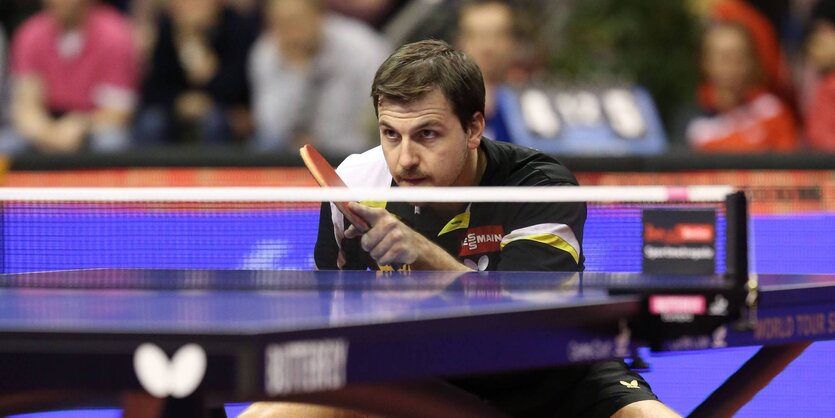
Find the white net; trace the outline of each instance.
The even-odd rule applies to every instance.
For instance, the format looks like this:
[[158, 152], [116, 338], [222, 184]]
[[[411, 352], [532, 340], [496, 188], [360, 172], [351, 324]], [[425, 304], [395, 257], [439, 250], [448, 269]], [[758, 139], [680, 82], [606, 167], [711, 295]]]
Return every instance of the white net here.
[[96, 268], [248, 269], [274, 269], [305, 270], [315, 268], [313, 254], [319, 227], [320, 203], [331, 201], [506, 203], [538, 202], [543, 203], [586, 202], [588, 210], [582, 245], [588, 271], [641, 271], [645, 262], [645, 217], [649, 210], [707, 210], [716, 212], [715, 268], [718, 273], [724, 271], [724, 198], [734, 190], [724, 186], [700, 186], [696, 187], [557, 187], [340, 189], [296, 188], [62, 188], [0, 189], [2, 208], [0, 267], [3, 273]]

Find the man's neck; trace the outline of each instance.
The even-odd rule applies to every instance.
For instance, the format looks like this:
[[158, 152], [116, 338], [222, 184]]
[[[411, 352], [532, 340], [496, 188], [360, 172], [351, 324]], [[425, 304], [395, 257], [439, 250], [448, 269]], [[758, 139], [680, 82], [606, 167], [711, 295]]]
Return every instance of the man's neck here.
[[486, 156], [480, 144], [476, 149], [470, 152], [468, 158], [464, 172], [461, 177], [461, 181], [459, 181], [457, 185], [466, 187], [471, 186], [478, 186], [480, 183], [486, 169]]
[[737, 91], [729, 89], [716, 89], [716, 108], [720, 111], [728, 111], [742, 104], [745, 100], [745, 95], [744, 91]]
[[82, 27], [93, 5], [83, 3], [71, 16], [66, 16], [62, 18], [58, 18], [57, 20], [63, 32], [71, 32]]

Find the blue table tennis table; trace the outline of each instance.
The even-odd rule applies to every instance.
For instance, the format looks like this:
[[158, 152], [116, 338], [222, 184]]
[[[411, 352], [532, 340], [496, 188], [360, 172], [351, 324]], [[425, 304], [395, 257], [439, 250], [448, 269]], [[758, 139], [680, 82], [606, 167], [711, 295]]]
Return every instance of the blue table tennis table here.
[[[706, 329], [693, 329], [647, 341], [646, 327], [649, 292], [711, 295], [728, 287], [724, 276], [661, 276], [609, 273], [501, 272], [484, 273], [275, 271], [102, 269], [0, 275], [0, 415], [67, 406], [113, 405], [121, 402], [129, 417], [132, 406], [148, 412], [148, 404], [171, 416], [190, 416], [175, 407], [193, 411], [222, 402], [282, 399], [349, 407], [394, 416], [488, 416], [491, 412], [477, 402], [421, 384], [438, 377], [453, 377], [585, 362], [631, 356], [636, 346], [650, 343], [662, 350], [687, 350], [740, 345], [764, 345], [764, 360], [751, 359], [734, 377], [692, 414], [705, 417], [739, 400], [739, 382], [763, 381], [762, 376], [752, 378], [751, 371], [772, 376], [811, 340], [835, 339], [835, 276], [779, 275], [759, 277], [758, 299], [747, 315], [758, 318], [756, 328], [736, 327], [740, 320], [731, 310], [723, 314], [716, 310], [717, 299], [708, 296], [705, 315], [719, 318]], [[174, 407], [159, 406], [159, 398], [143, 395], [147, 391], [179, 398]], [[206, 372], [183, 377], [183, 369], [203, 358]], [[162, 351], [163, 364], [139, 361]], [[173, 381], [179, 378], [193, 383], [190, 388]], [[683, 322], [681, 312], [672, 322]]]

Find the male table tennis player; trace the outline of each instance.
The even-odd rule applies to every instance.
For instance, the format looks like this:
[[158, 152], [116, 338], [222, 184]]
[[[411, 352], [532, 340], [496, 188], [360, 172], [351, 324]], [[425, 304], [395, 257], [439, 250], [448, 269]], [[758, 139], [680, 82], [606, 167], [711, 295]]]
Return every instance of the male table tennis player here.
[[[378, 118], [381, 146], [348, 158], [336, 169], [349, 187], [389, 186], [398, 187], [435, 186], [565, 186], [578, 185], [572, 174], [555, 159], [530, 149], [483, 138], [485, 89], [481, 72], [473, 60], [444, 42], [431, 40], [408, 44], [395, 51], [377, 70], [371, 93]], [[389, 269], [393, 267], [419, 270], [465, 271], [470, 270], [525, 270], [578, 271], [583, 269], [582, 235], [586, 212], [584, 203], [493, 204], [416, 204], [391, 202], [374, 207], [353, 203], [349, 206], [372, 227], [365, 234], [349, 224], [331, 204], [323, 203], [315, 255], [317, 269]], [[455, 380], [450, 382], [482, 399], [514, 417], [656, 417], [679, 416], [658, 401], [645, 381], [619, 360], [574, 367], [547, 369]], [[327, 410], [319, 408], [306, 415], [327, 416]]]

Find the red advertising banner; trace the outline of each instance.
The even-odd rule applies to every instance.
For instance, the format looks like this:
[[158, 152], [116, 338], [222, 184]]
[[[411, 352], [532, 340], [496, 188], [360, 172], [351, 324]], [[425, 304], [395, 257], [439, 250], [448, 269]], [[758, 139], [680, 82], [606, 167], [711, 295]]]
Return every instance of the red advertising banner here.
[[[835, 212], [835, 170], [708, 170], [700, 171], [653, 173], [637, 172], [581, 172], [575, 173], [581, 185], [702, 185], [725, 184], [746, 189], [750, 198], [752, 213], [778, 213]], [[6, 173], [5, 185], [11, 187], [200, 187], [315, 186], [315, 182], [305, 169], [300, 167], [279, 168], [137, 168], [48, 171], [11, 171]]]
[[835, 212], [835, 171], [811, 170], [719, 170], [709, 171], [658, 173], [627, 173], [619, 172], [603, 173], [576, 173], [581, 185], [729, 185], [746, 190], [750, 200], [750, 211], [755, 214], [776, 213]]

